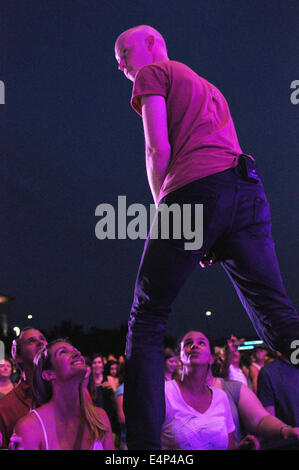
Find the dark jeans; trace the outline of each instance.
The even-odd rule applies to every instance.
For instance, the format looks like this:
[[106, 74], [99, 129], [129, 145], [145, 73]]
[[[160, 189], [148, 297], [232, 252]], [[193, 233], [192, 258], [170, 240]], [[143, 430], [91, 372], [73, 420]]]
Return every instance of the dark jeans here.
[[197, 251], [188, 251], [184, 249], [185, 240], [172, 239], [166, 240], [148, 238], [145, 244], [136, 282], [127, 338], [127, 372], [125, 384], [124, 402], [127, 430], [127, 443], [129, 449], [159, 449], [161, 428], [164, 420], [164, 366], [163, 339], [172, 303], [186, 280], [197, 266], [205, 253], [213, 251], [230, 278], [260, 338], [270, 347], [290, 357], [292, 340], [299, 339], [299, 316], [286, 294], [281, 277], [272, 238], [269, 206], [260, 179], [257, 184], [245, 180], [237, 174], [237, 169], [231, 169], [193, 182], [167, 195], [161, 202], [168, 204], [203, 204], [203, 246]]

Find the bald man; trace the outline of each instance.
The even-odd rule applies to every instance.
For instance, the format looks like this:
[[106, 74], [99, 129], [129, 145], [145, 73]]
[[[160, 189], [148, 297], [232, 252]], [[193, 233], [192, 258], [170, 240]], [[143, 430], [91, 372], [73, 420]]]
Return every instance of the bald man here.
[[196, 217], [198, 205], [203, 205], [203, 244], [199, 247], [186, 249], [186, 241], [191, 239], [182, 229], [179, 239], [173, 225], [168, 238], [148, 236], [138, 272], [128, 329], [126, 352], [127, 372], [124, 401], [126, 416], [128, 449], [159, 449], [161, 428], [164, 418], [163, 338], [172, 304], [185, 281], [199, 263], [204, 266], [215, 261], [220, 262], [230, 278], [257, 332], [267, 345], [290, 357], [295, 340], [299, 340], [299, 316], [286, 294], [281, 277], [271, 233], [270, 210], [253, 157], [242, 153], [227, 102], [219, 90], [184, 64], [169, 59], [165, 42], [160, 33], [150, 26], [142, 25], [123, 32], [115, 42], [115, 55], [119, 68], [133, 84], [131, 106], [142, 117], [146, 144], [146, 170], [154, 201], [158, 209], [156, 217], [159, 222], [160, 207], [178, 207], [183, 211], [188, 207], [192, 216], [193, 227], [199, 225]]
[[13, 341], [12, 350], [12, 356], [23, 373], [24, 379], [8, 394], [0, 400], [0, 434], [2, 437], [2, 444], [3, 448], [7, 448], [14, 427], [18, 420], [27, 414], [35, 405], [32, 390], [32, 380], [34, 361], [36, 355], [47, 343], [45, 336], [40, 331], [30, 327], [26, 327], [22, 331], [17, 339]]

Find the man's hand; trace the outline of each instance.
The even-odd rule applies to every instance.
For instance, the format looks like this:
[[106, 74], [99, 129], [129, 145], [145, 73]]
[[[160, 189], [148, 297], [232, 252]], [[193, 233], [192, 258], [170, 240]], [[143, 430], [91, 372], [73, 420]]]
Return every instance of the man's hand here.
[[203, 268], [207, 268], [207, 267], [217, 263], [216, 256], [212, 253], [206, 253], [203, 257], [199, 264]]
[[296, 428], [294, 427], [289, 426], [284, 428], [283, 428], [281, 432], [282, 436], [285, 439], [289, 439], [287, 438], [293, 437], [299, 440], [299, 429], [297, 426]]
[[10, 439], [10, 441], [8, 449], [11, 450], [24, 450], [24, 448], [23, 439], [15, 433], [13, 433]]
[[237, 449], [240, 450], [259, 450], [260, 448], [260, 444], [258, 440], [255, 436], [251, 435], [247, 435], [244, 439], [241, 440], [239, 444]]

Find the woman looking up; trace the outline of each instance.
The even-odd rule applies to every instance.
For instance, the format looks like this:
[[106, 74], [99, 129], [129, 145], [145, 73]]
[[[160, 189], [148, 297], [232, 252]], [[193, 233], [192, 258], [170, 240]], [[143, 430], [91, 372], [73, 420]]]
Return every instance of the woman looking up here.
[[66, 340], [57, 340], [48, 344], [45, 348], [41, 350], [35, 358], [35, 363], [33, 373], [33, 392], [39, 405], [37, 409], [32, 411], [18, 422], [15, 428], [16, 435], [22, 439], [25, 450], [114, 450], [109, 420], [104, 410], [93, 406], [87, 399], [81, 384], [86, 373], [86, 363], [81, 353]]
[[234, 449], [234, 425], [227, 396], [222, 390], [207, 386], [207, 379], [213, 358], [209, 340], [203, 333], [196, 331], [191, 331], [184, 336], [180, 346], [180, 380], [165, 381], [166, 416], [162, 431], [162, 445], [164, 449], [209, 450], [217, 450]]

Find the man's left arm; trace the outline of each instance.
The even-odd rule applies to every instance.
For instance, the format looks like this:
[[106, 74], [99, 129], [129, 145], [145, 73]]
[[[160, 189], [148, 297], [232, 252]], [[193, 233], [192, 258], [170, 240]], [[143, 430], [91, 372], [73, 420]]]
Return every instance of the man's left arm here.
[[166, 101], [164, 97], [159, 95], [146, 95], [141, 98], [142, 115], [145, 139], [146, 155], [146, 169], [149, 183], [156, 206], [158, 203], [158, 198], [166, 173], [171, 157], [171, 146], [169, 142], [167, 116]]

